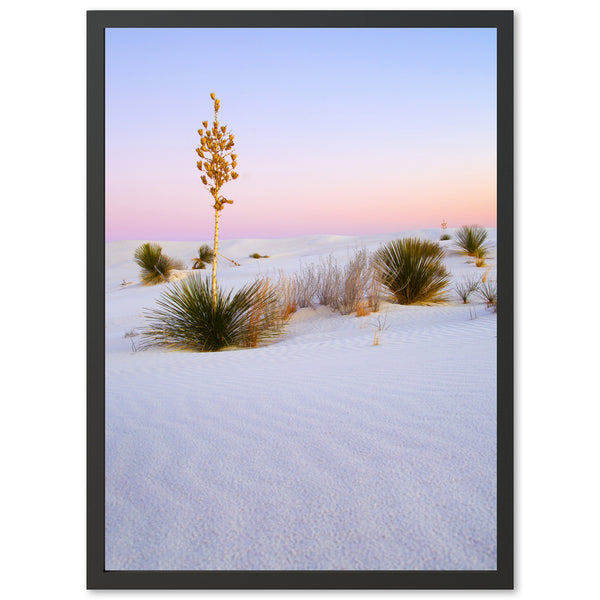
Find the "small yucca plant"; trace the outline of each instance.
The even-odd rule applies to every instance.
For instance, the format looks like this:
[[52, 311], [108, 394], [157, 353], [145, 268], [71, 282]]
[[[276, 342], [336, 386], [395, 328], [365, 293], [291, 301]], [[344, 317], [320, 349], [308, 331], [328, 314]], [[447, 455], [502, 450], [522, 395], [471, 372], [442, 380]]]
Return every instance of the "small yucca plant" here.
[[445, 293], [450, 276], [443, 263], [444, 251], [438, 243], [414, 238], [406, 238], [392, 241], [378, 250], [375, 255], [375, 262], [380, 282], [389, 289], [400, 304], [427, 303], [446, 301]]
[[266, 280], [258, 280], [245, 286], [234, 294], [217, 288], [216, 301], [213, 296], [211, 282], [202, 279], [199, 273], [177, 283], [157, 300], [158, 308], [144, 312], [148, 324], [141, 332], [142, 348], [156, 345], [179, 349], [187, 349], [199, 351], [217, 351], [229, 347], [250, 347], [269, 340], [281, 333], [283, 322], [280, 316], [280, 307], [276, 291]]
[[484, 258], [487, 253], [487, 250], [484, 244], [487, 237], [487, 231], [483, 228], [477, 225], [464, 225], [456, 233], [456, 243], [463, 252], [469, 256], [475, 256], [479, 258]]
[[146, 285], [152, 285], [162, 283], [168, 281], [173, 270], [182, 267], [180, 262], [163, 254], [161, 246], [156, 243], [149, 243], [147, 242], [138, 247], [135, 251], [134, 256], [134, 261], [140, 268], [140, 275], [142, 282]]
[[481, 283], [480, 279], [467, 278], [465, 280], [455, 283], [454, 289], [458, 295], [462, 300], [464, 304], [468, 303], [469, 298], [473, 293], [477, 291]]
[[497, 282], [494, 280], [489, 280], [481, 285], [478, 291], [478, 295], [485, 301], [487, 308], [491, 308], [495, 313], [497, 310]]
[[212, 248], [208, 244], [204, 244], [199, 247], [198, 252], [198, 257], [193, 260], [193, 269], [206, 269], [206, 263], [212, 262], [214, 255]]

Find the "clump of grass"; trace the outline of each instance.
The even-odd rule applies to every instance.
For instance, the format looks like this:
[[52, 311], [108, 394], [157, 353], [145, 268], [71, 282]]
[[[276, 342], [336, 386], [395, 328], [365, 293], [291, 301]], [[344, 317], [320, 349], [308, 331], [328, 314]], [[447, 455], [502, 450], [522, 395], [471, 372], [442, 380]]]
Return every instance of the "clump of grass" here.
[[298, 310], [296, 276], [287, 276], [281, 270], [276, 286], [280, 298], [281, 310], [282, 319], [286, 319]]
[[451, 239], [451, 236], [448, 234], [445, 233], [441, 235], [440, 240], [441, 241], [446, 241]]
[[268, 280], [258, 280], [245, 286], [236, 293], [226, 292], [219, 288], [214, 301], [210, 282], [195, 274], [177, 283], [157, 300], [158, 308], [145, 312], [147, 326], [141, 331], [142, 347], [159, 346], [204, 352], [221, 350], [230, 347], [252, 347], [270, 340], [280, 334], [284, 323], [281, 318], [279, 300], [275, 289]]
[[454, 283], [454, 289], [458, 295], [462, 300], [464, 304], [467, 304], [470, 296], [479, 289], [480, 283], [481, 285], [481, 280], [477, 278], [470, 278], [470, 277], [462, 281]]
[[485, 241], [487, 238], [487, 231], [483, 228], [477, 225], [463, 225], [456, 233], [456, 243], [463, 252], [469, 256], [475, 256], [475, 257], [485, 251], [487, 255], [487, 250], [484, 245]]
[[367, 252], [365, 248], [357, 251], [345, 266], [340, 266], [332, 255], [322, 260], [320, 264], [305, 264], [301, 271], [291, 276], [281, 274], [277, 285], [284, 308], [284, 314], [290, 314], [299, 308], [312, 307], [317, 303], [327, 306], [345, 315], [356, 311], [360, 316], [378, 311], [381, 299], [381, 288], [371, 256]]
[[139, 246], [135, 251], [134, 256], [134, 260], [140, 268], [140, 275], [142, 282], [146, 285], [152, 285], [167, 282], [174, 270], [184, 267], [181, 262], [162, 253], [162, 249], [159, 244], [147, 242]]
[[258, 253], [253, 253], [248, 256], [251, 258], [258, 259], [265, 258], [269, 258], [269, 256], [267, 255], [262, 255]]
[[304, 266], [300, 272], [295, 275], [295, 282], [296, 302], [299, 308], [303, 308], [312, 307], [319, 287], [319, 274], [315, 264], [309, 264]]
[[378, 346], [380, 342], [381, 333], [390, 327], [387, 324], [387, 314], [383, 319], [379, 316], [376, 323], [370, 324], [375, 328], [374, 333], [373, 346]]
[[406, 238], [392, 241], [378, 250], [374, 256], [380, 282], [390, 290], [399, 304], [434, 303], [446, 300], [445, 292], [449, 281], [450, 275], [443, 263], [445, 252], [438, 243], [416, 238]]
[[335, 259], [333, 255], [329, 255], [326, 259], [322, 259], [318, 272], [318, 282], [316, 294], [319, 304], [330, 307], [335, 310], [339, 307], [340, 295], [340, 290], [343, 278], [343, 273], [342, 269]]
[[213, 249], [207, 244], [204, 244], [199, 247], [198, 252], [198, 257], [193, 259], [193, 269], [205, 269], [207, 263], [211, 263], [213, 261], [214, 255]]
[[486, 308], [491, 309], [495, 312], [497, 311], [497, 282], [494, 280], [490, 280], [481, 284], [480, 288], [478, 290], [478, 294], [481, 298], [486, 304]]
[[474, 254], [475, 259], [475, 263], [477, 267], [482, 267], [487, 266], [485, 260], [489, 255], [489, 251], [487, 247], [478, 248]]

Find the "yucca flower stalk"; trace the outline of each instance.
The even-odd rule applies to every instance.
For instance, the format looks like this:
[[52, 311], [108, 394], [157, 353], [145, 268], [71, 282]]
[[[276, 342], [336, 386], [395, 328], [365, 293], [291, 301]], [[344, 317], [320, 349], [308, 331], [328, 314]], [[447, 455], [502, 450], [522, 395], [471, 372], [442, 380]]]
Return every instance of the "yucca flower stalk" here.
[[233, 200], [226, 198], [220, 194], [221, 187], [229, 181], [238, 177], [238, 173], [234, 170], [237, 165], [237, 155], [233, 153], [235, 142], [233, 133], [227, 133], [227, 126], [218, 124], [218, 113], [220, 106], [220, 100], [216, 98], [215, 94], [211, 93], [210, 97], [214, 102], [214, 121], [210, 129], [208, 121], [203, 121], [203, 128], [198, 130], [200, 137], [200, 145], [196, 151], [200, 159], [197, 163], [197, 168], [202, 172], [201, 181], [214, 199], [215, 218], [214, 241], [213, 250], [211, 287], [213, 303], [217, 303], [217, 265], [219, 222], [220, 213], [223, 209], [225, 204], [232, 204]]

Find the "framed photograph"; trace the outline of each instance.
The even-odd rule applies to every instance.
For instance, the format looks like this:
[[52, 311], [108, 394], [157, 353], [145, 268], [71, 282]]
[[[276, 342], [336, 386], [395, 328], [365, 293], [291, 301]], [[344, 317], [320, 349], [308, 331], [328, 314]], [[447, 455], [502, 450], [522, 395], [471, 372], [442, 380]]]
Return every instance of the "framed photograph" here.
[[513, 581], [513, 11], [91, 11], [87, 13], [88, 83], [88, 589], [228, 588], [512, 589]]

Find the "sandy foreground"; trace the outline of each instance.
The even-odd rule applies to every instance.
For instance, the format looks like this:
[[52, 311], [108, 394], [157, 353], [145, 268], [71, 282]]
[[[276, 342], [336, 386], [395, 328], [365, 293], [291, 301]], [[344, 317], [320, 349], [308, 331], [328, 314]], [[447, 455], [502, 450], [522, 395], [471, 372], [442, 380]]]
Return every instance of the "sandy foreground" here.
[[[494, 570], [496, 566], [496, 318], [477, 297], [465, 306], [452, 292], [450, 303], [438, 306], [401, 306], [384, 302], [380, 312], [363, 317], [342, 316], [326, 307], [303, 308], [292, 316], [285, 335], [274, 344], [260, 348], [214, 353], [173, 352], [161, 349], [133, 352], [137, 339], [124, 336], [144, 325], [143, 310], [151, 307], [167, 286], [142, 287], [132, 253], [143, 240], [106, 243], [106, 569], [111, 570], [291, 569]], [[288, 239], [219, 241], [220, 250], [242, 266], [220, 259], [219, 282], [223, 288], [237, 288], [257, 276], [294, 272], [333, 253], [342, 264], [356, 247], [374, 250], [383, 242], [410, 234], [439, 240], [439, 229], [374, 236], [312, 236]], [[447, 265], [457, 280], [484, 272], [457, 251], [453, 241], [445, 241]], [[161, 242], [165, 253], [191, 264], [201, 242]], [[493, 249], [488, 277], [496, 279], [496, 229], [490, 229], [488, 240]], [[376, 328], [385, 321], [379, 345], [372, 345]], [[269, 259], [249, 259], [252, 252], [270, 255]]]

